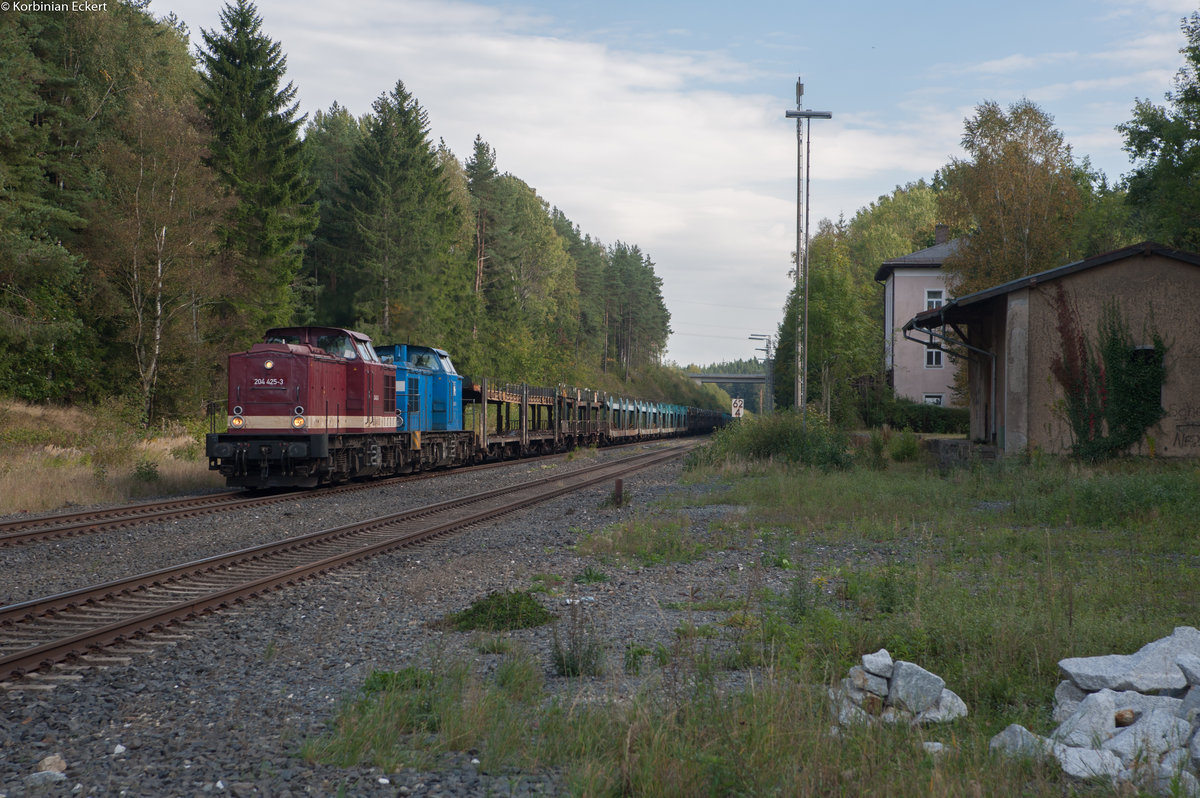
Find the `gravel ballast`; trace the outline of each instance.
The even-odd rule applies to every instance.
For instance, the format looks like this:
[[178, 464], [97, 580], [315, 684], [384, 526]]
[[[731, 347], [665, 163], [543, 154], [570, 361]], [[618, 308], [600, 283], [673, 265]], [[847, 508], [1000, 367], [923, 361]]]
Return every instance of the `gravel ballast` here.
[[[508, 634], [543, 666], [549, 691], [632, 694], [647, 675], [632, 677], [621, 668], [626, 644], [669, 646], [682, 622], [713, 623], [727, 613], [692, 613], [678, 607], [701, 599], [744, 596], [763, 587], [784, 592], [797, 573], [777, 568], [753, 568], [762, 555], [755, 540], [684, 565], [616, 565], [578, 554], [571, 548], [587, 533], [638, 515], [686, 516], [695, 531], [740, 511], [726, 505], [664, 506], [660, 499], [721, 488], [680, 484], [681, 464], [677, 461], [625, 478], [625, 506], [610, 505], [611, 485], [567, 496], [434, 543], [385, 555], [325, 578], [275, 593], [255, 603], [176, 627], [164, 638], [140, 641], [128, 659], [77, 671], [79, 678], [46, 691], [0, 691], [0, 798], [37, 795], [145, 796], [256, 795], [448, 796], [557, 794], [563, 790], [559, 772], [484, 773], [470, 751], [448, 756], [428, 772], [329, 767], [307, 763], [298, 754], [303, 741], [321, 734], [371, 671], [427, 664], [432, 656], [469, 661], [486, 673], [500, 657], [477, 652], [470, 633], [431, 630], [428, 624], [497, 590], [529, 590], [546, 574], [565, 578], [560, 592], [536, 594], [553, 613], [566, 618], [570, 599], [578, 602], [606, 646], [607, 666], [599, 678], [565, 679], [555, 675], [551, 659], [554, 624]], [[12, 603], [411, 507], [576, 467], [578, 462], [561, 459], [522, 461], [501, 469], [443, 477], [333, 497], [305, 497], [265, 508], [0, 550], [0, 604]], [[39, 761], [57, 753], [65, 763], [64, 778], [35, 774]], [[590, 567], [609, 576], [605, 582], [576, 585], [571, 579]]]

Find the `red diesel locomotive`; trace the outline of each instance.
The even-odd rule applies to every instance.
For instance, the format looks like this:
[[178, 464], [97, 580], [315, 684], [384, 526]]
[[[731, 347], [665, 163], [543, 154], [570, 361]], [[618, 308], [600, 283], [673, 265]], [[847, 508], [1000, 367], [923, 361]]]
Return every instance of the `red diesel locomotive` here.
[[341, 328], [295, 327], [268, 330], [263, 342], [228, 357], [227, 431], [207, 435], [206, 451], [211, 469], [219, 470], [230, 487], [310, 487], [368, 477], [465, 464], [481, 460], [566, 450], [577, 445], [602, 444], [707, 432], [727, 420], [724, 414], [676, 405], [642, 402], [581, 389], [537, 389], [526, 386], [490, 387], [462, 381], [444, 351], [416, 346], [382, 347], [383, 359], [366, 335]]

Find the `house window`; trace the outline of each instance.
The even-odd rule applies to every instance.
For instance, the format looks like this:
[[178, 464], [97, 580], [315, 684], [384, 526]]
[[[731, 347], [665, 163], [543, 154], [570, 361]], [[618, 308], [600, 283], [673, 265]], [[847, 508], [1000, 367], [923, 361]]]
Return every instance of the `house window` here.
[[938, 393], [934, 394], [923, 394], [923, 402], [927, 404], [935, 405], [939, 406], [943, 405], [943, 394]]
[[944, 302], [944, 293], [943, 289], [926, 289], [926, 310], [937, 308], [942, 306]]
[[925, 352], [925, 368], [937, 368], [939, 369], [943, 367], [942, 352], [940, 349], [933, 346], [927, 346]]

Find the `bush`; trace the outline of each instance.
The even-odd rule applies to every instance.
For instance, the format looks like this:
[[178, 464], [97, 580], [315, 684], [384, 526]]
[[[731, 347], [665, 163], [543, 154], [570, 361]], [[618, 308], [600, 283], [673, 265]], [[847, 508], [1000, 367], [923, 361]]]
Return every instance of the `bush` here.
[[493, 632], [536, 627], [554, 620], [555, 616], [544, 608], [529, 592], [515, 591], [493, 592], [486, 597], [473, 603], [468, 609], [450, 615], [445, 624], [458, 631], [484, 630]]
[[863, 417], [864, 424], [870, 428], [879, 428], [886, 425], [894, 429], [909, 429], [916, 433], [935, 434], [961, 434], [966, 435], [969, 431], [969, 410], [965, 408], [955, 408], [909, 401], [901, 399], [887, 399], [872, 405], [869, 409], [864, 408]]
[[137, 480], [148, 483], [157, 482], [160, 478], [159, 468], [156, 462], [146, 459], [139, 459], [135, 465], [134, 476]]
[[784, 412], [744, 419], [717, 432], [710, 444], [697, 452], [689, 461], [689, 466], [713, 465], [733, 459], [756, 460], [776, 460], [833, 469], [845, 469], [850, 467], [852, 459], [848, 450], [848, 440], [845, 434], [831, 426], [822, 415], [809, 411], [806, 421], [797, 412]]
[[910, 429], [906, 429], [898, 435], [893, 436], [887, 447], [890, 457], [896, 462], [908, 462], [916, 460], [920, 457], [922, 449], [919, 440], [914, 432]]

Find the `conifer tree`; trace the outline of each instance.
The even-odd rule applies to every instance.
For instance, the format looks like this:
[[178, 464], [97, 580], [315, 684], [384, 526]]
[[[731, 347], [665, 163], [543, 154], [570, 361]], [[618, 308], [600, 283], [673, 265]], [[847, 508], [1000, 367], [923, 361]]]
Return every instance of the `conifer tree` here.
[[458, 208], [449, 199], [437, 156], [428, 138], [428, 115], [400, 80], [391, 93], [381, 95], [373, 105], [374, 113], [366, 118], [362, 138], [354, 151], [347, 188], [346, 202], [358, 242], [362, 276], [357, 311], [366, 328], [388, 340], [420, 337], [429, 317], [429, 303], [438, 299], [433, 295], [440, 269], [450, 255], [456, 236]]
[[604, 280], [608, 262], [608, 251], [601, 243], [584, 234], [561, 210], [554, 208], [552, 212], [552, 220], [559, 237], [564, 241], [574, 266], [575, 283], [579, 305], [579, 316], [575, 347], [577, 357], [589, 362], [602, 363], [605, 310]]
[[345, 199], [348, 193], [353, 154], [363, 137], [362, 124], [345, 108], [334, 102], [327, 112], [318, 111], [306, 129], [304, 145], [311, 162], [310, 175], [315, 187], [315, 196], [319, 209], [319, 222], [304, 258], [304, 281], [311, 295], [301, 315], [321, 324], [349, 326], [355, 322], [354, 299], [356, 291], [357, 236]]
[[481, 136], [476, 135], [472, 157], [467, 161], [465, 166], [469, 189], [473, 200], [475, 221], [476, 271], [474, 290], [477, 296], [482, 296], [485, 268], [490, 242], [488, 238], [494, 234], [492, 228], [496, 222], [495, 195], [495, 185], [498, 175], [495, 150], [484, 141]]
[[0, 73], [0, 381], [6, 393], [31, 401], [65, 398], [87, 381], [87, 357], [80, 344], [86, 339], [78, 312], [83, 262], [70, 250], [70, 244], [86, 222], [80, 212], [86, 198], [81, 195], [80, 160], [71, 149], [79, 139], [79, 113], [70, 100], [75, 83], [67, 66], [66, 15], [11, 12], [0, 22], [0, 49], [5, 64]]
[[300, 270], [303, 245], [316, 226], [316, 209], [310, 202], [314, 187], [307, 179], [308, 165], [298, 133], [306, 117], [297, 115], [296, 90], [291, 83], [283, 84], [287, 63], [280, 44], [265, 36], [255, 5], [247, 0], [238, 0], [221, 10], [221, 31], [202, 31], [205, 49], [200, 54], [202, 69], [199, 103], [214, 132], [209, 163], [237, 201], [221, 232], [224, 254], [244, 293], [231, 304], [251, 330], [290, 321], [296, 304], [294, 282]]

